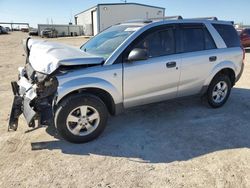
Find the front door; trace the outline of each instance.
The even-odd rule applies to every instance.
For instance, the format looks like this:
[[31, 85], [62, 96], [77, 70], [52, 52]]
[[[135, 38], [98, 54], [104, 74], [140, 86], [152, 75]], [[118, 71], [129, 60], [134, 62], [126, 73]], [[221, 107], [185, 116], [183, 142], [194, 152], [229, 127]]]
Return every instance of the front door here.
[[141, 48], [148, 50], [148, 58], [144, 60], [129, 62], [124, 60], [123, 64], [124, 66], [123, 79], [124, 107], [126, 108], [139, 105], [155, 102], [168, 99], [175, 98], [177, 94], [177, 89], [179, 81], [180, 73], [179, 65], [181, 60], [180, 55], [176, 54], [175, 33], [175, 29], [172, 27], [166, 27], [161, 29], [157, 28], [152, 29], [148, 32], [143, 34], [134, 43], [130, 49]]

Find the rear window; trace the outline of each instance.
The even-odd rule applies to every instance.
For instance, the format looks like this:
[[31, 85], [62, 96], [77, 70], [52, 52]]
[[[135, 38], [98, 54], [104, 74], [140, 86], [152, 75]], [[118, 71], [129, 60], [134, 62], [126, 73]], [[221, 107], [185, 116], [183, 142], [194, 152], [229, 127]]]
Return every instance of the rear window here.
[[224, 41], [228, 48], [229, 47], [238, 47], [240, 46], [240, 42], [239, 37], [237, 33], [237, 32], [232, 25], [217, 24], [213, 24], [214, 27], [218, 32], [223, 39]]

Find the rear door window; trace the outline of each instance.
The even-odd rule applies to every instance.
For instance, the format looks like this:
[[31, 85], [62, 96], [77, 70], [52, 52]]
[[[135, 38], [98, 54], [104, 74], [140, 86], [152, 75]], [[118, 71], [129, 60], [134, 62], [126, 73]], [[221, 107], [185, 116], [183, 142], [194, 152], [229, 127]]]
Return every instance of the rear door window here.
[[237, 32], [233, 26], [234, 25], [218, 24], [212, 24], [217, 31], [220, 35], [224, 41], [228, 48], [233, 47], [240, 47], [240, 40], [238, 35]]
[[186, 25], [181, 25], [180, 29], [181, 39], [181, 52], [192, 52], [206, 50], [215, 49], [216, 47], [216, 46], [213, 39], [208, 31], [204, 25], [198, 24], [193, 25], [185, 24]]

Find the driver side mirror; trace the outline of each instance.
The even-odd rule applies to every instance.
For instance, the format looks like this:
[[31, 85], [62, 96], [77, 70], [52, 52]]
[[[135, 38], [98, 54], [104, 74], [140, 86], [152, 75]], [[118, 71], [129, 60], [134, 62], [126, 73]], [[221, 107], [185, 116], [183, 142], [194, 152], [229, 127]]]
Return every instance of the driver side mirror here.
[[128, 60], [129, 62], [136, 61], [144, 60], [148, 59], [148, 51], [145, 49], [137, 48], [135, 48], [129, 53], [127, 61]]

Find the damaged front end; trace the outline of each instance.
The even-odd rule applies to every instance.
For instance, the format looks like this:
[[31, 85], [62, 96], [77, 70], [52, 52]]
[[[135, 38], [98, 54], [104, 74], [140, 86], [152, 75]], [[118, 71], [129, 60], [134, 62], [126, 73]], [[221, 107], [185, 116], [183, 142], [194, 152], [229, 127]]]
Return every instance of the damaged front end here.
[[35, 127], [35, 121], [38, 120], [38, 125], [49, 125], [53, 124], [53, 101], [57, 91], [58, 83], [56, 77], [52, 75], [54, 74], [48, 75], [38, 72], [34, 70], [29, 62], [28, 56], [29, 54], [28, 47], [26, 50], [27, 58], [26, 62], [25, 67], [19, 67], [18, 71], [19, 71], [18, 81], [11, 82], [12, 89], [14, 96], [14, 98], [10, 115], [9, 122], [8, 130], [17, 130], [18, 124], [19, 115], [23, 114], [26, 120], [29, 127]]
[[49, 125], [53, 124], [53, 100], [56, 94], [58, 83], [55, 77], [41, 74], [33, 70], [32, 72], [32, 67], [27, 63], [25, 68], [19, 68], [19, 80], [16, 82], [11, 82], [12, 89], [13, 91], [14, 97], [9, 123], [9, 130], [16, 130], [18, 126], [18, 119], [21, 114], [23, 114], [30, 128], [35, 126], [35, 120], [38, 120], [38, 124], [43, 125]]
[[35, 121], [38, 120], [38, 124], [43, 125], [50, 125], [54, 124], [54, 99], [56, 99], [58, 86], [57, 76], [60, 75], [65, 74], [69, 71], [73, 71], [75, 68], [80, 69], [96, 65], [100, 65], [104, 62], [104, 58], [93, 56], [79, 49], [61, 44], [39, 40], [34, 40], [29, 38], [23, 42], [24, 50], [27, 56], [25, 66], [19, 68], [19, 76], [18, 81], [11, 82], [14, 98], [9, 121], [9, 130], [16, 130], [18, 126], [18, 119], [21, 114], [23, 114], [29, 126], [34, 128], [35, 124]]

